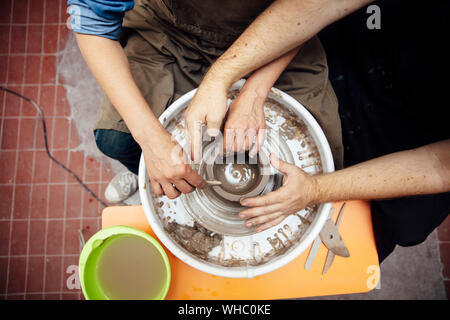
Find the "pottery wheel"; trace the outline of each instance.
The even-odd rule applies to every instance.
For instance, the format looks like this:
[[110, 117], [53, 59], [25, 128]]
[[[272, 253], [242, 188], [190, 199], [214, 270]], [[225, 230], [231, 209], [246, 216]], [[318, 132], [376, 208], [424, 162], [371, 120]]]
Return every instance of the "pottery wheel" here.
[[[207, 186], [173, 200], [152, 194], [150, 185], [147, 181], [142, 190], [151, 200], [153, 209], [168, 236], [193, 257], [223, 267], [255, 266], [263, 264], [297, 246], [303, 235], [307, 234], [308, 226], [313, 223], [320, 206], [306, 208], [288, 217], [280, 224], [257, 234], [254, 229], [244, 227], [244, 221], [238, 217], [238, 213], [244, 209], [239, 202], [241, 198], [265, 194], [280, 187], [282, 183], [282, 174], [269, 165], [269, 156], [272, 152], [283, 161], [294, 164], [310, 174], [322, 173], [322, 161], [315, 140], [297, 111], [280, 103], [281, 99], [277, 91], [272, 89], [265, 105], [266, 124], [267, 128], [265, 140], [257, 158], [250, 160], [246, 154], [235, 155], [228, 159], [220, 156], [215, 140], [203, 142], [203, 159], [199, 165], [190, 165], [205, 179], [222, 181], [223, 186]], [[176, 113], [171, 113], [161, 119], [163, 125], [176, 141], [182, 146], [186, 145], [184, 121], [184, 111], [189, 103], [185, 103]], [[236, 97], [238, 90], [229, 92], [229, 102]]]

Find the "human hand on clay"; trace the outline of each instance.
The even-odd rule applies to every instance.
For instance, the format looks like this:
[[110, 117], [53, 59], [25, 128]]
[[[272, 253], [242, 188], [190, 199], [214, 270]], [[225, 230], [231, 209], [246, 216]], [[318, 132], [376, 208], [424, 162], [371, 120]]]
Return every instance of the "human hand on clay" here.
[[[271, 88], [282, 72], [297, 53], [300, 47], [297, 47], [256, 70], [249, 77], [238, 96], [230, 107], [230, 111], [225, 127], [225, 135], [224, 140], [225, 151], [241, 151], [250, 149], [250, 154], [255, 155], [264, 142], [265, 134], [264, 102]], [[205, 76], [196, 93], [185, 113], [185, 120], [187, 131], [188, 145], [190, 149], [191, 157], [195, 163], [199, 163], [201, 158], [202, 126], [206, 125], [208, 136], [215, 137], [220, 133], [220, 129], [228, 108], [227, 103], [227, 91], [236, 80], [244, 74], [237, 77], [231, 76], [234, 68], [227, 67], [227, 58], [220, 57], [211, 67]], [[255, 143], [252, 148], [253, 139], [257, 135]]]
[[228, 88], [219, 81], [216, 82], [210, 81], [205, 77], [185, 112], [185, 121], [187, 132], [188, 149], [190, 150], [191, 158], [195, 163], [199, 163], [201, 159], [202, 133], [202, 126], [206, 125], [207, 134], [211, 137], [215, 137], [219, 135], [222, 123], [228, 108], [227, 103], [227, 92]]
[[244, 85], [238, 96], [234, 99], [229, 108], [227, 117], [224, 128], [224, 153], [237, 152], [243, 152], [249, 150], [250, 157], [255, 156], [264, 142], [266, 125], [264, 110], [264, 103], [268, 94], [261, 94], [256, 90], [248, 86]]
[[182, 193], [189, 193], [193, 191], [195, 187], [203, 188], [206, 184], [203, 178], [194, 171], [188, 163], [186, 155], [183, 149], [177, 142], [173, 140], [168, 132], [165, 131], [157, 133], [150, 137], [140, 145], [143, 153], [146, 166], [153, 192], [158, 195], [165, 194], [168, 198], [173, 199], [177, 197]]
[[295, 165], [290, 164], [279, 159], [272, 153], [270, 159], [272, 166], [284, 174], [282, 186], [278, 189], [265, 195], [241, 200], [242, 205], [250, 208], [244, 210], [239, 213], [240, 219], [246, 219], [245, 226], [250, 227], [257, 226], [256, 232], [262, 231], [278, 224], [291, 214], [295, 213], [308, 206], [314, 204], [316, 196], [316, 186], [314, 178]]

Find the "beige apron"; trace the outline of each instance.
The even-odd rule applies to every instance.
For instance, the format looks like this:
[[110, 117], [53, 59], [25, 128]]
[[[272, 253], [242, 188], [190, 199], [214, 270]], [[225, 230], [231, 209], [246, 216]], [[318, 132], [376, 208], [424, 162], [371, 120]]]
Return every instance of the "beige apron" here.
[[[126, 13], [123, 23], [126, 39], [125, 52], [128, 58], [133, 77], [152, 110], [157, 117], [173, 102], [187, 92], [197, 87], [209, 67], [271, 2], [266, 0], [260, 1], [227, 0], [215, 1], [194, 0], [190, 1], [176, 0], [137, 0], [133, 10]], [[341, 169], [343, 161], [343, 152], [341, 130], [337, 100], [328, 78], [328, 69], [325, 52], [318, 38], [314, 37], [304, 45], [276, 82], [275, 86], [301, 102], [314, 116], [321, 126], [330, 144], [336, 167]], [[101, 104], [95, 129], [112, 129], [130, 133], [120, 115], [105, 96]]]

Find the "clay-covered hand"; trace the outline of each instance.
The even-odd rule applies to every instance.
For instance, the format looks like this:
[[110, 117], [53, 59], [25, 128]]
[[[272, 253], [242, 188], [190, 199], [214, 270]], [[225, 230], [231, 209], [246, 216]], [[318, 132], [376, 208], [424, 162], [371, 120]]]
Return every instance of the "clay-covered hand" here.
[[206, 125], [207, 134], [211, 137], [215, 137], [219, 135], [222, 123], [228, 108], [227, 103], [227, 90], [226, 86], [220, 85], [220, 81], [214, 82], [207, 79], [204, 79], [185, 112], [185, 121], [186, 125], [188, 146], [190, 149], [191, 158], [195, 163], [199, 163], [201, 159], [202, 127]]
[[242, 219], [246, 219], [245, 226], [250, 227], [257, 226], [257, 232], [262, 231], [278, 224], [291, 214], [295, 213], [308, 206], [314, 204], [316, 193], [316, 187], [314, 178], [306, 173], [297, 166], [287, 163], [279, 159], [272, 153], [270, 159], [273, 166], [278, 170], [284, 174], [283, 181], [283, 185], [278, 189], [265, 195], [241, 200], [243, 206], [251, 207], [240, 212], [238, 216]]
[[176, 141], [172, 140], [169, 133], [166, 132], [155, 135], [152, 140], [141, 144], [143, 154], [152, 189], [155, 194], [160, 195], [165, 194], [168, 198], [173, 199], [177, 197], [182, 193], [190, 193], [197, 187], [203, 188], [206, 184], [203, 178], [194, 171], [187, 162], [187, 158], [182, 147]]
[[224, 149], [225, 153], [236, 152], [243, 152], [248, 150], [251, 157], [257, 154], [257, 153], [264, 142], [266, 125], [264, 111], [264, 103], [267, 95], [260, 95], [256, 90], [248, 89], [244, 86], [239, 95], [233, 101], [230, 106], [224, 128]]

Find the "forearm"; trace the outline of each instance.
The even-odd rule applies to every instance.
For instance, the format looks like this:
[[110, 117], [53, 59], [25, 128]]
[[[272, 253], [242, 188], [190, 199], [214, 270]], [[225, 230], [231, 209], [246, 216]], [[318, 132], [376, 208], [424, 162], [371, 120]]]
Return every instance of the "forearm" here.
[[315, 197], [312, 203], [319, 203], [346, 200], [366, 200], [385, 199], [398, 197], [437, 193], [450, 191], [450, 140], [446, 140], [416, 149], [391, 154], [361, 163], [348, 168], [331, 173], [315, 176]]
[[77, 41], [83, 56], [94, 76], [107, 96], [124, 120], [137, 142], [141, 142], [150, 137], [155, 136], [155, 132], [163, 132], [164, 129], [149, 107], [136, 84], [131, 74], [127, 58], [119, 42], [105, 38], [90, 35], [76, 34]]
[[249, 89], [254, 91], [260, 96], [265, 98], [281, 74], [296, 55], [301, 47], [298, 47], [291, 50], [280, 57], [253, 72], [244, 85], [244, 89]]
[[246, 30], [220, 58], [214, 63], [205, 77], [206, 80], [219, 81], [227, 88], [240, 78], [304, 43], [329, 24], [353, 12], [373, 0], [278, 0], [266, 9]]

